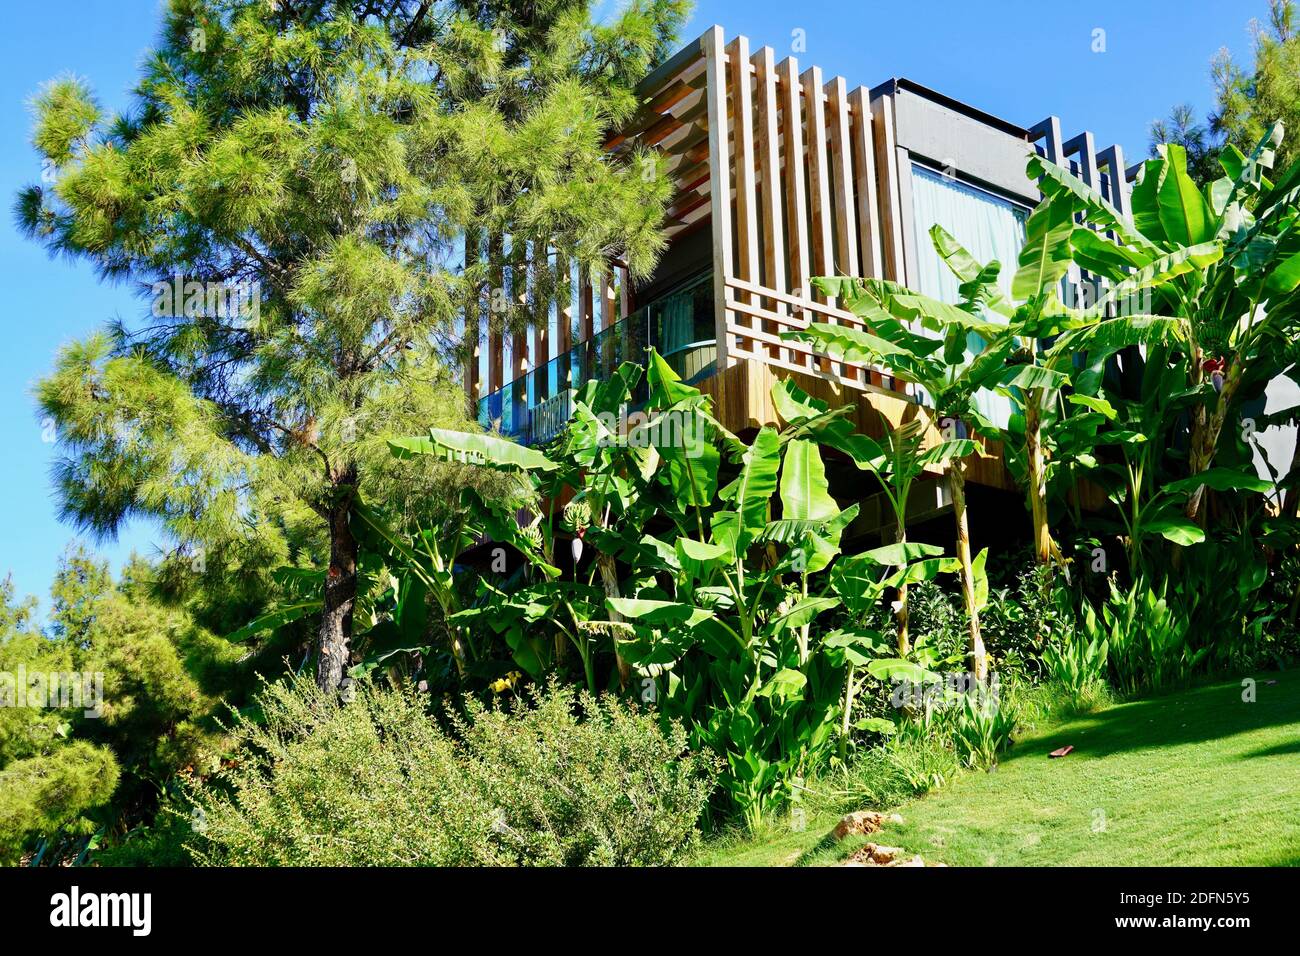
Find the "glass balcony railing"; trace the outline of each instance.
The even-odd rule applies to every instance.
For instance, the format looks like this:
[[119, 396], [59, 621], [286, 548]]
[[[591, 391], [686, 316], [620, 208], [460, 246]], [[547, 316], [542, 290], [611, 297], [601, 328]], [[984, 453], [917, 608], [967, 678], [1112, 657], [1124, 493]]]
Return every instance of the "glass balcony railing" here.
[[[613, 325], [478, 401], [478, 418], [485, 427], [528, 444], [544, 442], [555, 436], [570, 417], [572, 393], [589, 381], [608, 378], [623, 362], [644, 363], [647, 348], [654, 346], [682, 379], [692, 383], [715, 373], [716, 349], [711, 274], [704, 274], [640, 308]], [[637, 400], [645, 400], [643, 378]]]

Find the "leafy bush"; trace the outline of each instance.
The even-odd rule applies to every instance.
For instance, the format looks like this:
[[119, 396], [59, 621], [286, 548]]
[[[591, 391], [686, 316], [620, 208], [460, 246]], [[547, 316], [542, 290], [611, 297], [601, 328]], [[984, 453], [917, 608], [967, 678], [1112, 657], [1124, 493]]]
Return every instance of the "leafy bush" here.
[[242, 748], [213, 784], [194, 788], [196, 838], [192, 848], [200, 863], [233, 865], [622, 865], [670, 863], [691, 847], [717, 771], [710, 759], [685, 753], [685, 733], [675, 725], [665, 734], [653, 716], [555, 686], [507, 712], [470, 704], [465, 714], [452, 719], [453, 734], [444, 733], [413, 694], [357, 684], [351, 702], [339, 702], [300, 677], [291, 683], [270, 685], [261, 696], [262, 723], [241, 715], [232, 729]]
[[1078, 638], [1045, 647], [1042, 657], [1043, 663], [1048, 673], [1067, 693], [1072, 707], [1076, 712], [1086, 712], [1089, 701], [1095, 700], [1097, 687], [1105, 682], [1109, 644], [1105, 638], [1098, 636], [1089, 641]]
[[890, 737], [882, 744], [862, 750], [848, 763], [827, 771], [812, 781], [808, 802], [814, 811], [841, 812], [866, 808], [884, 809], [896, 806], [909, 799], [942, 788], [957, 775], [959, 768], [956, 753], [935, 735], [899, 733]]
[[954, 710], [954, 719], [952, 725], [952, 738], [957, 752], [965, 765], [972, 768], [989, 769], [996, 764], [998, 754], [1009, 746], [1018, 722], [1016, 708], [996, 694], [964, 694]]
[[1039, 661], [1046, 646], [1053, 641], [1065, 641], [1072, 637], [1075, 629], [1072, 597], [1062, 583], [1060, 575], [1053, 575], [1048, 568], [1029, 562], [1027, 567], [1015, 574], [1014, 584], [993, 590], [981, 618], [981, 628], [991, 654], [1005, 666], [1015, 662], [1024, 676], [1035, 679], [1043, 677]]
[[1187, 682], [1208, 653], [1208, 646], [1194, 651], [1188, 639], [1190, 629], [1188, 618], [1151, 587], [1139, 580], [1125, 593], [1112, 586], [1111, 594], [1099, 617], [1088, 603], [1083, 606], [1083, 632], [1089, 643], [1104, 641], [1108, 644], [1108, 659], [1112, 676], [1119, 692], [1132, 695], [1145, 690], [1159, 690]]
[[470, 699], [465, 717], [452, 720], [460, 737], [463, 771], [480, 800], [498, 809], [495, 824], [499, 844], [519, 862], [547, 865], [662, 865], [672, 863], [697, 837], [696, 823], [712, 791], [717, 772], [713, 755], [688, 754], [686, 734], [675, 721], [664, 734], [651, 716], [623, 705], [611, 696], [576, 695], [572, 688], [552, 685], [544, 693], [534, 692], [531, 704], [518, 699], [510, 710], [489, 709]]
[[53, 834], [66, 827], [85, 830], [88, 822], [79, 818], [87, 809], [107, 803], [112, 796], [119, 777], [118, 765], [111, 752], [83, 741], [73, 741], [55, 750], [53, 754], [34, 756], [12, 762], [0, 770], [0, 864], [13, 864], [20, 858], [25, 839], [32, 833]]

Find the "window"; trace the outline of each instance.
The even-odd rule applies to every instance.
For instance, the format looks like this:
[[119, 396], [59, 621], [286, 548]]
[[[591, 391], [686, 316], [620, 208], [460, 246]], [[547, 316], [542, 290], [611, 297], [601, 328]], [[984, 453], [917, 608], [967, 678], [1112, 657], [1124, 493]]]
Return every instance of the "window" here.
[[[1024, 207], [914, 163], [912, 170], [913, 221], [917, 272], [909, 279], [918, 291], [945, 302], [959, 302], [959, 282], [935, 250], [929, 232], [936, 222], [950, 233], [983, 265], [994, 259], [1001, 263], [1000, 286], [1009, 294], [1018, 256], [1025, 238], [1025, 223], [1029, 211]], [[976, 404], [982, 414], [999, 426], [1005, 426], [1010, 410], [1010, 403], [1002, 397], [984, 393], [977, 396]], [[1000, 321], [1000, 316], [990, 315], [991, 320]]]

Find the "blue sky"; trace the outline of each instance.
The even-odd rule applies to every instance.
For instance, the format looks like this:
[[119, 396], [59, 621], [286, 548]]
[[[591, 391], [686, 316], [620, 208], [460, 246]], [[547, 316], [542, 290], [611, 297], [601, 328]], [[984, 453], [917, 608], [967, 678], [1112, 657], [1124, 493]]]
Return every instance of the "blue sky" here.
[[[786, 0], [701, 0], [686, 32], [691, 38], [715, 22], [783, 55], [791, 53], [795, 30], [803, 31], [802, 61], [868, 86], [902, 75], [1023, 126], [1052, 113], [1061, 116], [1066, 136], [1088, 127], [1101, 145], [1118, 142], [1132, 162], [1146, 153], [1148, 123], [1176, 102], [1191, 101], [1203, 116], [1211, 104], [1208, 59], [1223, 45], [1243, 59], [1250, 55], [1248, 19], [1266, 14], [1266, 0], [1095, 0], [1087, 4], [1042, 3], [1029, 0], [889, 2], [850, 0], [793, 3]], [[20, 238], [8, 216], [0, 227], [0, 281], [4, 290], [5, 344], [0, 350], [0, 499], [6, 506], [0, 533], [0, 575], [12, 571], [19, 592], [45, 596], [60, 555], [76, 532], [58, 521], [48, 477], [56, 446], [44, 441], [32, 399], [32, 386], [50, 367], [59, 345], [87, 334], [112, 316], [138, 317], [141, 304], [126, 287], [102, 284], [86, 264], [51, 260], [40, 247]], [[0, 187], [7, 206], [20, 186], [39, 180], [40, 166], [29, 142], [29, 98], [45, 80], [71, 71], [90, 80], [107, 109], [123, 106], [143, 53], [156, 32], [158, 0], [81, 0], [67, 5], [8, 4], [0, 49]], [[116, 565], [134, 549], [149, 553], [158, 534], [148, 524], [136, 524], [117, 542], [97, 545]], [[1105, 52], [1093, 52], [1098, 30], [1104, 31]]]

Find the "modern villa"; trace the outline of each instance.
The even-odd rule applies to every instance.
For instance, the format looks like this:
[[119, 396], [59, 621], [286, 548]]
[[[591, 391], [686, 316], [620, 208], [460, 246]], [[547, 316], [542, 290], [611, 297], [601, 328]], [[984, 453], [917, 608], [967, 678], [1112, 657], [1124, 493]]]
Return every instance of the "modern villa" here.
[[[465, 368], [465, 386], [483, 424], [526, 443], [545, 441], [569, 418], [570, 391], [655, 347], [683, 378], [713, 397], [721, 423], [739, 434], [777, 421], [768, 393], [775, 379], [792, 375], [804, 390], [835, 405], [856, 402], [858, 427], [878, 432], [881, 415], [893, 422], [919, 414], [918, 398], [886, 369], [838, 361], [780, 335], [817, 321], [861, 326], [861, 319], [810, 289], [810, 278], [824, 274], [888, 278], [949, 302], [957, 300], [957, 282], [932, 247], [928, 231], [940, 222], [982, 262], [998, 259], [1009, 286], [1029, 211], [1040, 198], [1024, 167], [1033, 151], [1069, 168], [1127, 214], [1133, 176], [1118, 145], [1099, 150], [1090, 131], [1064, 139], [1056, 116], [1024, 128], [905, 79], [890, 79], [870, 89], [775, 54], [713, 26], [647, 77], [639, 87], [640, 112], [606, 144], [615, 153], [641, 145], [663, 155], [676, 189], [665, 226], [669, 244], [652, 279], [633, 285], [618, 262], [597, 281], [554, 262], [560, 293], [550, 305], [550, 319], [504, 341], [501, 332], [489, 331]], [[1015, 487], [997, 448], [989, 458], [971, 460], [968, 479], [987, 493], [1010, 493]], [[935, 480], [913, 497], [919, 520], [946, 508], [946, 483]], [[879, 512], [866, 505], [857, 530], [863, 534], [881, 529]], [[928, 441], [939, 433], [927, 416]]]

